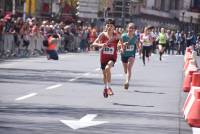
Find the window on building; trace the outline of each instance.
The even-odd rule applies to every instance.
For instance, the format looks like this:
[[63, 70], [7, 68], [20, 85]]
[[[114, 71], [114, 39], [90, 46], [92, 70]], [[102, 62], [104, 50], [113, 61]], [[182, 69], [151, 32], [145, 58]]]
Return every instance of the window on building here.
[[199, 9], [200, 11], [200, 0], [194, 0], [194, 7]]
[[175, 10], [181, 9], [180, 8], [180, 0], [175, 0]]
[[16, 0], [16, 9], [17, 13], [23, 13], [24, 0]]
[[51, 1], [47, 0], [43, 0], [41, 1], [37, 1], [36, 12], [41, 15], [48, 16], [50, 15], [51, 11]]
[[0, 10], [3, 10], [3, 1], [0, 0]]
[[5, 7], [5, 11], [8, 12], [12, 12], [12, 2], [13, 1], [10, 0], [6, 1]]

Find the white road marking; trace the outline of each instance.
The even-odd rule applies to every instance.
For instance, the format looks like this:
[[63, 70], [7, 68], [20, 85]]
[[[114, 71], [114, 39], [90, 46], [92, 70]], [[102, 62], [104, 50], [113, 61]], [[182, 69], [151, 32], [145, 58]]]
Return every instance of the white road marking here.
[[4, 68], [10, 67], [15, 65], [17, 63], [4, 63], [6, 64], [1, 64], [0, 67], [6, 67]]
[[76, 80], [81, 78], [83, 76], [80, 76], [73, 78], [68, 81], [71, 82], [72, 82]]
[[8, 107], [0, 107], [0, 109], [8, 109]]
[[87, 76], [91, 74], [90, 73], [87, 73], [83, 74], [83, 76]]
[[32, 93], [27, 95], [14, 99], [17, 101], [23, 100], [37, 95], [39, 93]]
[[57, 85], [50, 86], [45, 89], [48, 90], [49, 90], [60, 87], [63, 85], [61, 84], [55, 84]]
[[192, 131], [193, 129], [193, 134], [200, 134], [200, 128], [194, 128], [193, 126]]
[[79, 120], [60, 120], [60, 121], [71, 128], [75, 130], [82, 128], [91, 127], [89, 126], [94, 126], [106, 123], [108, 123], [108, 121], [91, 121], [98, 115], [96, 114], [88, 114], [86, 115]]
[[100, 71], [101, 69], [100, 68], [96, 68], [95, 71]]
[[[81, 75], [71, 79], [68, 81], [71, 82], [76, 81], [78, 79], [82, 78], [82, 77], [91, 75], [92, 72], [89, 72], [85, 73]], [[99, 68], [97, 68], [93, 71], [97, 72], [95, 71], [100, 71], [102, 69]]]

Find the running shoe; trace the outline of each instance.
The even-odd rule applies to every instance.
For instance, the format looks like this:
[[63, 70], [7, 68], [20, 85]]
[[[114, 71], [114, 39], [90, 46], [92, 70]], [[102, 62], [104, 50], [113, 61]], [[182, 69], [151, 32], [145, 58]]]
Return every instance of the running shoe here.
[[111, 96], [114, 95], [114, 94], [111, 88], [108, 88], [107, 90], [107, 94]]
[[124, 89], [128, 90], [129, 86], [129, 83], [125, 83], [124, 85]]
[[160, 62], [162, 60], [162, 56], [160, 56]]
[[108, 96], [108, 89], [106, 87], [103, 92], [104, 99], [105, 98], [109, 97]]

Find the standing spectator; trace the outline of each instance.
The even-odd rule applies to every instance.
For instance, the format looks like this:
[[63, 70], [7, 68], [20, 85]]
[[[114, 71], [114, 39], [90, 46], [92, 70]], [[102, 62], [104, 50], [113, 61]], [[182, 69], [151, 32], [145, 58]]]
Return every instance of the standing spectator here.
[[88, 30], [86, 26], [85, 29], [84, 27], [81, 33], [81, 38], [80, 47], [81, 51], [85, 52], [86, 50], [87, 52], [88, 46]]
[[177, 31], [176, 35], [175, 33], [176, 41], [176, 49], [177, 53], [176, 53], [177, 55], [180, 50], [180, 44], [181, 40], [180, 36], [181, 36], [179, 31]]
[[175, 43], [176, 37], [175, 36], [175, 32], [173, 31], [172, 30], [169, 38], [169, 50], [168, 50], [171, 55], [171, 51], [172, 51], [172, 55], [174, 55]]
[[64, 42], [64, 49], [68, 51], [72, 51], [71, 44], [72, 44], [73, 38], [71, 31], [70, 26], [69, 27], [68, 25], [64, 27], [64, 36], [63, 34]]
[[13, 24], [11, 16], [7, 15], [6, 14], [5, 20], [5, 24], [3, 32], [4, 36], [4, 51], [5, 51], [7, 56], [8, 56], [7, 54], [11, 54], [11, 52], [13, 49], [14, 40], [13, 31], [14, 31]]
[[170, 54], [170, 40], [169, 42], [170, 38], [171, 32], [170, 30], [167, 30], [166, 36], [167, 40], [165, 52], [168, 54]]
[[[97, 31], [96, 31], [96, 28], [93, 28], [89, 31], [89, 37], [88, 36], [89, 46], [92, 44], [93, 44], [94, 41], [96, 40], [97, 37]], [[95, 50], [98, 50], [98, 48], [96, 47]], [[89, 47], [90, 48], [90, 47]]]
[[188, 32], [186, 40], [187, 40], [187, 47], [188, 47], [192, 45], [191, 40], [192, 40], [192, 36], [191, 32]]
[[153, 40], [152, 45], [152, 53], [156, 54], [154, 53], [156, 53], [157, 43], [156, 42], [157, 34], [155, 30], [155, 28], [153, 28], [151, 34]]
[[3, 19], [0, 19], [0, 55], [4, 54], [3, 53], [4, 48], [3, 39], [3, 33], [4, 23]]
[[180, 41], [180, 48], [178, 54], [180, 54], [184, 55], [185, 54], [186, 44], [186, 37], [184, 33], [185, 32], [181, 32]]
[[197, 38], [193, 30], [191, 33], [191, 44], [193, 48], [194, 50], [195, 48]]

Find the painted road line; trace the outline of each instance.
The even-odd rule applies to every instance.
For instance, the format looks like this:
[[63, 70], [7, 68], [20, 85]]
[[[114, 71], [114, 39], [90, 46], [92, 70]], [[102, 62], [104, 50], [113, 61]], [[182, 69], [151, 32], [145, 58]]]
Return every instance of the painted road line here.
[[62, 86], [62, 84], [55, 84], [57, 85], [50, 86], [45, 89], [48, 90], [49, 90], [57, 88]]
[[97, 117], [97, 114], [88, 114], [86, 115], [79, 120], [60, 120], [60, 121], [71, 128], [75, 130], [88, 127], [95, 126], [103, 124], [108, 123], [108, 121], [93, 121], [94, 118]]
[[[92, 72], [87, 72], [89, 73], [85, 73], [81, 75], [71, 79], [70, 78], [69, 82], [77, 81], [76, 80], [86, 76], [88, 76], [92, 74]], [[100, 68], [96, 68], [96, 70], [95, 68], [93, 72], [96, 72], [102, 70]]]
[[69, 82], [77, 81], [76, 80], [81, 78], [85, 76], [88, 76], [92, 73], [87, 72], [89, 73], [85, 73], [81, 75], [71, 79], [70, 78]]
[[100, 71], [101, 69], [100, 68], [96, 68], [95, 71]]
[[68, 81], [71, 82], [76, 81], [76, 80], [81, 78], [82, 77], [84, 76], [79, 76], [74, 78], [73, 78]]
[[37, 95], [39, 93], [32, 93], [27, 95], [14, 99], [17, 101], [23, 100]]
[[5, 67], [5, 68], [13, 66], [15, 66], [16, 63], [3, 63], [5, 64], [1, 64], [0, 67]]
[[200, 134], [200, 128], [194, 128], [193, 126], [192, 131], [193, 129], [193, 134]]

